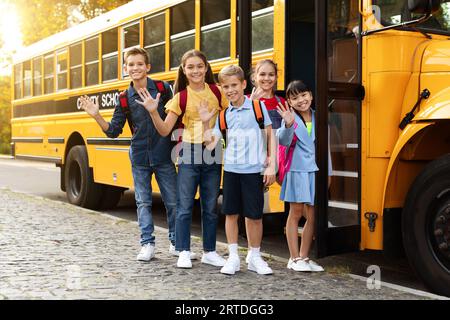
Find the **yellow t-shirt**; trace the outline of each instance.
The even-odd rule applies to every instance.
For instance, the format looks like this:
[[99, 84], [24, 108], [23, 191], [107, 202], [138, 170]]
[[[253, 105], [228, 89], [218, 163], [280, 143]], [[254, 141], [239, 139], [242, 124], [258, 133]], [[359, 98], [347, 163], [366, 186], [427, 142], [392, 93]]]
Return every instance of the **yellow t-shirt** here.
[[[202, 100], [207, 100], [210, 111], [216, 108], [217, 112], [210, 122], [210, 127], [214, 129], [214, 127], [218, 112], [228, 106], [228, 101], [221, 90], [222, 97], [220, 106], [217, 98], [206, 83], [205, 88], [200, 91], [194, 91], [187, 85], [187, 100], [186, 109], [182, 121], [184, 128], [182, 140], [185, 142], [196, 144], [204, 142], [203, 135], [203, 125], [197, 110], [197, 107]], [[169, 101], [168, 101], [165, 107], [167, 113], [171, 111], [177, 115], [181, 115], [181, 109], [179, 105], [180, 94], [178, 93]]]

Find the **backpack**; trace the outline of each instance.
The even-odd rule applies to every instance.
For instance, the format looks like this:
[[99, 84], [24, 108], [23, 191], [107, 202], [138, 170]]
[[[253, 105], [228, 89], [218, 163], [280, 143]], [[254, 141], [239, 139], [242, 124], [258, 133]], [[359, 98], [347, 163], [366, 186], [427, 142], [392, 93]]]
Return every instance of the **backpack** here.
[[[295, 146], [298, 139], [294, 132], [294, 134], [293, 139], [289, 147], [281, 145], [281, 144], [278, 145], [277, 156], [278, 172], [276, 180], [277, 180], [278, 184], [282, 185], [285, 176], [287, 172], [289, 172], [292, 162], [293, 155]], [[294, 129], [296, 129], [298, 124], [294, 122]]]
[[[187, 97], [188, 99], [187, 92], [187, 88], [185, 88], [185, 89], [179, 92], [179, 106], [181, 110], [181, 114], [178, 117], [177, 123], [174, 127], [175, 129], [179, 129], [180, 130], [175, 130], [172, 134], [172, 140], [177, 141], [179, 144], [182, 140], [182, 130], [184, 129], [184, 125], [182, 120], [187, 106]], [[220, 107], [221, 105], [222, 96], [220, 91], [216, 84], [209, 84], [208, 82], [208, 85], [211, 90], [217, 99]], [[178, 143], [178, 147], [177, 154], [179, 154], [180, 148]]]
[[[131, 132], [134, 136], [134, 134], [136, 130], [131, 117], [131, 111], [129, 107], [128, 100], [128, 89], [127, 89], [119, 93], [119, 103], [121, 107], [122, 112], [125, 114]], [[161, 98], [165, 95], [167, 90], [165, 86], [163, 81], [157, 80], [152, 80], [154, 83], [156, 87], [158, 92], [161, 94]]]
[[[181, 114], [178, 118], [178, 126], [179, 130], [184, 128], [184, 124], [182, 123], [182, 119], [187, 107], [187, 100], [188, 96], [187, 95], [187, 88], [183, 89], [185, 90], [180, 91], [179, 106], [181, 110]], [[222, 98], [221, 93], [219, 89], [216, 84], [208, 84], [209, 87], [218, 100], [219, 106], [220, 108], [221, 104], [221, 100]]]
[[[258, 100], [253, 100], [252, 102], [253, 110], [255, 117], [256, 122], [257, 122], [260, 129], [264, 129], [264, 117], [261, 106], [261, 102]], [[226, 142], [227, 134], [226, 129], [227, 131], [228, 127], [226, 120], [226, 111], [229, 109], [224, 109], [226, 110], [222, 110], [219, 114], [219, 127], [223, 137], [223, 144], [225, 148], [226, 146]]]

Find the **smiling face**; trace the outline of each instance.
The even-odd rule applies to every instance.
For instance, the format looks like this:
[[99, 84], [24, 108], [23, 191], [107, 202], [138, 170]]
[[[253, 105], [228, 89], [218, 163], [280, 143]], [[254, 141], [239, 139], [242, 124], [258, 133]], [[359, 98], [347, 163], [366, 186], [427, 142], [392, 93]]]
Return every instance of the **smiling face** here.
[[144, 79], [147, 75], [147, 74], [150, 70], [151, 66], [150, 64], [146, 64], [145, 57], [141, 54], [137, 54], [135, 55], [131, 55], [127, 57], [126, 63], [124, 69], [126, 73], [128, 73], [133, 81]]
[[194, 56], [187, 59], [185, 64], [183, 66], [183, 70], [190, 85], [201, 84], [205, 82], [205, 76], [207, 71], [207, 67], [205, 63], [200, 57]]
[[288, 97], [288, 101], [289, 105], [297, 111], [302, 113], [307, 111], [310, 109], [312, 102], [313, 99], [312, 94], [310, 91], [304, 91], [293, 95]]
[[220, 83], [223, 91], [226, 97], [234, 106], [238, 106], [242, 104], [244, 99], [244, 90], [247, 84], [245, 80], [242, 81], [238, 76], [234, 75], [230, 76], [223, 76]]
[[276, 84], [276, 71], [273, 65], [269, 63], [263, 63], [257, 70], [256, 74], [255, 75], [255, 83], [257, 87], [259, 87], [265, 91], [273, 91], [274, 88]]

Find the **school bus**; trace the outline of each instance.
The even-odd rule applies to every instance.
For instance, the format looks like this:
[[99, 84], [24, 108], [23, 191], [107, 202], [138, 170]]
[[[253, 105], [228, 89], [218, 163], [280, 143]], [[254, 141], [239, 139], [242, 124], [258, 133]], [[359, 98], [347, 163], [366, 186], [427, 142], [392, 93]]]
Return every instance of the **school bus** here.
[[[117, 204], [123, 191], [133, 185], [128, 152], [131, 141], [131, 134], [127, 125], [122, 136], [117, 139], [108, 139], [89, 117], [78, 109], [78, 98], [85, 94], [100, 102], [102, 115], [107, 119], [111, 118], [115, 101], [119, 93], [127, 87], [130, 81], [124, 72], [122, 63], [124, 54], [133, 47], [145, 47], [151, 56], [151, 78], [173, 82], [183, 53], [193, 48], [199, 49], [205, 52], [216, 74], [226, 65], [237, 63], [237, 1], [218, 1], [194, 0], [184, 1], [164, 0], [160, 1], [134, 1], [91, 20], [42, 40], [26, 48], [14, 58], [13, 85], [12, 141], [16, 158], [34, 159], [55, 162], [61, 169], [61, 189], [66, 192], [69, 202], [88, 208], [111, 208]], [[252, 3], [252, 18], [254, 30], [254, 59], [273, 58], [274, 16], [274, 1], [254, 1]], [[266, 193], [265, 213], [284, 212], [284, 204], [278, 200], [278, 185]], [[159, 190], [155, 182], [154, 190]]]
[[[122, 69], [123, 53], [135, 46], [147, 48], [151, 57], [151, 78], [174, 81], [181, 55], [192, 47], [206, 52], [215, 73], [228, 64], [240, 64], [246, 72], [260, 59], [272, 58], [279, 66], [277, 86], [281, 95], [291, 79], [302, 79], [312, 87], [315, 96], [317, 159], [316, 208], [317, 214], [315, 252], [317, 257], [359, 250], [383, 250], [388, 256], [404, 252], [420, 278], [434, 292], [450, 295], [450, 45], [450, 2], [434, 0], [250, 0], [200, 0], [162, 1], [134, 1], [96, 18], [31, 45], [14, 58], [12, 83], [12, 138], [16, 158], [30, 158], [55, 162], [61, 169], [61, 188], [66, 191], [70, 202], [87, 207], [115, 206], [123, 189], [133, 187], [128, 152], [131, 136], [127, 126], [121, 138], [107, 139], [93, 120], [77, 108], [77, 97], [86, 94], [101, 102], [102, 116], [111, 118], [116, 95], [130, 83]], [[284, 213], [288, 208], [278, 200], [280, 187], [274, 184], [266, 194], [265, 213]], [[329, 144], [332, 158], [332, 180], [330, 189], [327, 183], [327, 159]]]

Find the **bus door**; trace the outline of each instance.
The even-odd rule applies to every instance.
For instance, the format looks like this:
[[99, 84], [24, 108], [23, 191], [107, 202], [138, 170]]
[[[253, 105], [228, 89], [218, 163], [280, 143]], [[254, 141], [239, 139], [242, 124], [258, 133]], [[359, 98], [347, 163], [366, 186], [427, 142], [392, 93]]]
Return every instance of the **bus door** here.
[[[317, 162], [320, 169], [316, 178], [316, 234], [315, 249], [317, 257], [359, 250], [361, 227], [360, 206], [361, 154], [361, 102], [364, 96], [364, 90], [361, 84], [361, 49], [359, 45], [360, 19], [358, 0], [315, 0], [315, 70], [316, 110]], [[327, 171], [331, 155], [331, 178]], [[328, 178], [332, 181], [328, 188]]]

